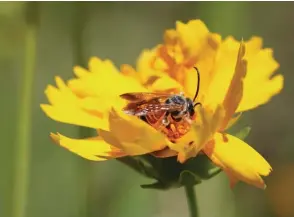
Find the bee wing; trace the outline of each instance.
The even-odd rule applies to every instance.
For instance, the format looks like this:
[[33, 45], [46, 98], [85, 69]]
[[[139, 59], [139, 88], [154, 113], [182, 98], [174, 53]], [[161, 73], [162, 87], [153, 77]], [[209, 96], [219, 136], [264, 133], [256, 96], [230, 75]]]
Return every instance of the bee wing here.
[[124, 112], [127, 114], [138, 116], [142, 116], [144, 115], [160, 113], [170, 111], [178, 110], [183, 109], [183, 105], [179, 105], [163, 104], [144, 104], [137, 107], [128, 107], [124, 109]]
[[155, 93], [145, 92], [147, 93], [141, 92], [134, 92], [132, 93], [127, 93], [120, 95], [120, 97], [131, 102], [137, 102], [137, 103], [142, 101], [146, 102], [155, 99], [163, 98], [165, 99], [171, 96], [171, 94], [165, 93]]

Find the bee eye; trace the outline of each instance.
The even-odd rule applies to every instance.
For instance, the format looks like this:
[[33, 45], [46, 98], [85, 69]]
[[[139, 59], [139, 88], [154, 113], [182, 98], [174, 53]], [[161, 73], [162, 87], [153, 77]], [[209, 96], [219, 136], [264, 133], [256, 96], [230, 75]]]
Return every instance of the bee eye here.
[[188, 111], [191, 117], [195, 114], [195, 112], [192, 100], [188, 98], [187, 99], [188, 107]]
[[172, 102], [172, 100], [168, 98], [165, 102], [167, 104], [171, 104]]

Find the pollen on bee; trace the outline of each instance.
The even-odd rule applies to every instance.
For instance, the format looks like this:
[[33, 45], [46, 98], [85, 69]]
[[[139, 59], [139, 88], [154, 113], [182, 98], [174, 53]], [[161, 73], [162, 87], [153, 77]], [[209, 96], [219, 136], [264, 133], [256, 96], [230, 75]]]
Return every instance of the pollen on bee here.
[[171, 124], [170, 127], [171, 130], [174, 134], [177, 130], [174, 124]]

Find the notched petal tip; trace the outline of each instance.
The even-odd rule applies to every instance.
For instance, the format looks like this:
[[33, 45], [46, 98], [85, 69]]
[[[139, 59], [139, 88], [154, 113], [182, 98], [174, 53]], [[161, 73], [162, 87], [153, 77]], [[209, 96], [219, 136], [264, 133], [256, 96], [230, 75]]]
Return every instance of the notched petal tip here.
[[[273, 50], [269, 48], [262, 49], [262, 38], [254, 37], [246, 43], [246, 51], [245, 58], [247, 62], [247, 74], [244, 80], [244, 92], [242, 100], [238, 108], [238, 111], [243, 111], [252, 109], [257, 107], [270, 101], [273, 96], [278, 94], [282, 89], [284, 85], [283, 80], [283, 75], [279, 74], [274, 75], [275, 71], [279, 68], [279, 63], [274, 59], [273, 54]], [[258, 88], [257, 85], [262, 86], [262, 88]]]
[[185, 153], [182, 152], [178, 153], [177, 160], [177, 161], [182, 164], [185, 163], [188, 159], [188, 158]]
[[183, 27], [181, 26], [185, 25], [192, 28], [192, 27], [196, 30], [200, 30], [204, 29], [208, 31], [206, 24], [201, 20], [199, 19], [192, 19], [194, 20], [190, 20], [186, 23], [184, 23], [180, 21], [176, 21], [176, 25], [177, 29]]
[[102, 138], [98, 136], [96, 137], [92, 137], [84, 139], [75, 139], [64, 136], [58, 133], [54, 134], [55, 133], [51, 133], [50, 136], [53, 142], [61, 146], [69, 151], [74, 153], [86, 159], [96, 161], [104, 161], [110, 159], [124, 156], [124, 154], [120, 149], [113, 147], [102, 139]]
[[241, 140], [235, 137], [230, 135], [226, 135], [226, 139], [223, 138], [222, 134], [216, 134], [214, 138], [216, 144], [211, 148], [204, 147], [204, 151], [211, 160], [218, 166], [222, 167], [228, 175], [232, 186], [236, 183], [236, 180], [240, 180], [257, 187], [262, 189], [265, 187], [265, 183], [261, 176], [268, 176], [272, 170], [270, 164], [257, 152], [251, 147], [247, 144]]
[[53, 107], [51, 105], [45, 104], [41, 104], [40, 107], [42, 110], [46, 115], [47, 116], [53, 119], [53, 120], [57, 120], [55, 117], [53, 110]]
[[51, 132], [50, 135], [51, 140], [55, 143], [59, 145], [60, 145], [59, 141], [60, 141], [59, 133], [55, 134]]
[[79, 78], [85, 77], [88, 73], [89, 75], [89, 71], [88, 71], [84, 68], [80, 66], [74, 66], [73, 69], [74, 74]]
[[47, 104], [40, 104], [40, 108], [45, 112], [46, 106], [50, 106]]
[[44, 92], [47, 96], [48, 92], [49, 94], [52, 89], [56, 89], [57, 91], [57, 88], [49, 84], [48, 84], [45, 89]]
[[90, 57], [90, 58], [88, 62], [88, 66], [90, 69], [93, 65], [100, 64], [101, 60], [101, 59], [95, 56], [94, 56]]
[[60, 76], [55, 76], [55, 81], [58, 88], [59, 89], [64, 89], [66, 86], [65, 82], [63, 80]]

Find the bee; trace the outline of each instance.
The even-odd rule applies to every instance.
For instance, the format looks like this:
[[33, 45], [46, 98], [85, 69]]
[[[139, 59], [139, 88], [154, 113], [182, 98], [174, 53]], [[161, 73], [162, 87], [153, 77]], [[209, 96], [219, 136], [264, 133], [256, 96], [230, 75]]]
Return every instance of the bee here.
[[186, 134], [190, 129], [192, 121], [195, 117], [195, 107], [202, 104], [199, 102], [195, 102], [199, 92], [200, 86], [200, 74], [197, 68], [195, 67], [193, 68], [197, 71], [198, 82], [194, 98], [192, 100], [189, 98], [184, 96], [182, 92], [178, 94], [141, 92], [127, 93], [120, 95], [120, 97], [128, 101], [127, 105], [122, 110], [127, 114], [136, 116], [150, 125], [163, 133], [168, 137], [170, 141], [174, 141]]

